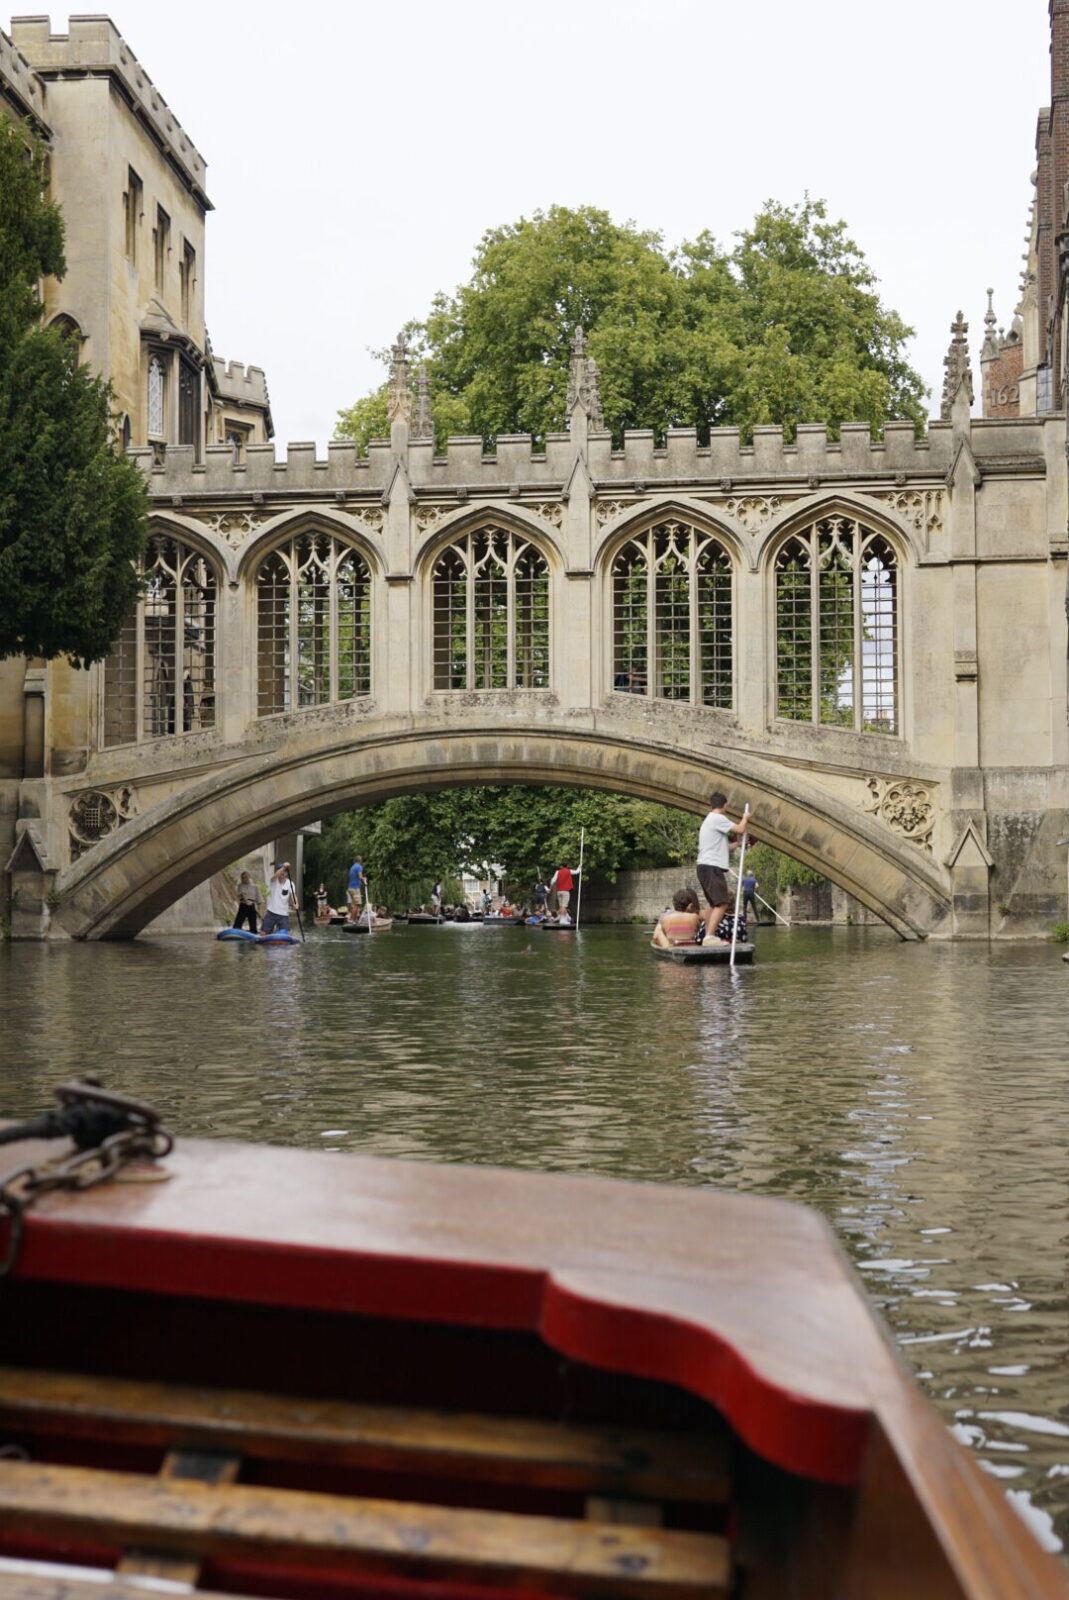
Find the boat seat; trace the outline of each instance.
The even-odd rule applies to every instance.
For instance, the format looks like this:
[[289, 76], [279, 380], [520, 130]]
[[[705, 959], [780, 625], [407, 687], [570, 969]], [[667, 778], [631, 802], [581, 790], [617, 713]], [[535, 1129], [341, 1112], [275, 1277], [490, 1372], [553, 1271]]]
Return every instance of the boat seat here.
[[[78, 1466], [46, 1460], [0, 1460], [0, 1520], [6, 1548], [60, 1543], [114, 1551], [120, 1576], [145, 1575], [196, 1583], [201, 1563], [259, 1567], [276, 1563], [319, 1576], [372, 1574], [557, 1595], [671, 1598], [727, 1595], [731, 1566], [728, 1543], [711, 1528], [730, 1493], [727, 1438], [416, 1410], [0, 1367], [0, 1438], [16, 1439], [32, 1455], [76, 1443]], [[236, 1481], [243, 1472], [261, 1480], [265, 1464], [358, 1470], [432, 1486], [420, 1499], [331, 1492]], [[435, 1481], [455, 1500], [458, 1485], [512, 1485], [510, 1510], [433, 1501]], [[165, 1451], [159, 1476], [95, 1465], [118, 1446]], [[523, 1505], [529, 1490], [574, 1494], [577, 1515], [548, 1515]], [[690, 1527], [663, 1526], [667, 1509], [689, 1508]]]

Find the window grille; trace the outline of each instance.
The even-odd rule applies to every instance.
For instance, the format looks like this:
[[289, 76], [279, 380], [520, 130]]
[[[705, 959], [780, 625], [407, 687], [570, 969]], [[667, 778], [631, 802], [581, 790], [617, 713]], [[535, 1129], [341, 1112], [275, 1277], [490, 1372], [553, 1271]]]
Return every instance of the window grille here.
[[106, 747], [210, 728], [215, 724], [215, 666], [217, 577], [209, 562], [198, 552], [170, 536], [154, 535], [149, 539], [143, 561], [145, 592], [135, 611], [127, 618], [104, 668], [103, 743]]
[[259, 566], [256, 583], [258, 630], [258, 715], [262, 716], [349, 699], [370, 693], [370, 570], [359, 553], [329, 533], [303, 533], [269, 554]]
[[498, 527], [486, 527], [467, 534], [443, 551], [434, 564], [432, 581], [433, 681], [435, 689], [547, 688], [549, 684], [549, 573], [545, 555], [521, 535]]
[[775, 562], [777, 683], [776, 712], [778, 717], [874, 732], [899, 733], [899, 562], [893, 546], [885, 537], [848, 516], [826, 517], [786, 541]]
[[148, 435], [165, 435], [165, 405], [164, 401], [165, 381], [164, 365], [162, 359], [155, 354], [150, 357], [148, 368], [147, 390], [148, 408]]
[[613, 682], [615, 690], [726, 709], [733, 706], [732, 561], [725, 547], [711, 535], [684, 522], [669, 519], [629, 539], [617, 553], [611, 569], [613, 612]]

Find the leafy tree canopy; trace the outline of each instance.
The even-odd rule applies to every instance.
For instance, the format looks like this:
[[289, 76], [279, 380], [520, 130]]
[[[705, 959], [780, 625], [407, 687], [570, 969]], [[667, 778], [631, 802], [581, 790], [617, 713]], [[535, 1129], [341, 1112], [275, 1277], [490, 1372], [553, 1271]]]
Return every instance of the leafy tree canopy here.
[[[581, 829], [585, 829], [584, 867], [587, 877], [615, 878], [619, 871], [681, 865], [692, 880], [699, 818], [678, 809], [612, 794], [561, 787], [514, 786], [448, 790], [402, 797], [328, 819], [320, 837], [307, 840], [305, 886], [324, 880], [333, 902], [342, 903], [348, 870], [356, 852], [362, 856], [374, 901], [399, 909], [426, 902], [433, 882], [443, 880], [447, 899], [459, 897], [461, 874], [485, 877], [499, 869], [514, 892], [527, 897], [539, 873], [547, 878], [560, 863], [577, 864]], [[760, 878], [764, 897], [774, 903], [779, 892], [793, 885], [820, 881], [821, 876], [763, 843], [752, 846], [746, 857]]]
[[134, 563], [144, 544], [148, 498], [143, 481], [134, 465], [115, 453], [110, 387], [80, 364], [76, 341], [41, 325], [40, 279], [64, 274], [63, 229], [59, 211], [48, 199], [44, 152], [24, 130], [0, 118], [0, 656], [22, 654], [52, 658], [61, 654], [82, 665], [106, 656], [139, 591]]
[[[770, 201], [728, 250], [708, 232], [671, 252], [659, 234], [616, 222], [596, 207], [555, 207], [485, 233], [476, 253], [471, 280], [452, 295], [438, 294], [425, 321], [408, 325], [422, 359], [427, 361], [438, 435], [528, 432], [538, 438], [564, 427], [571, 337], [582, 326], [598, 365], [606, 424], [618, 439], [626, 428], [651, 428], [660, 436], [671, 426], [738, 426], [747, 437], [758, 424], [782, 425], [792, 433], [800, 422], [825, 423], [834, 434], [844, 421], [865, 420], [876, 431], [890, 418], [906, 418], [923, 428], [926, 390], [903, 354], [911, 329], [880, 301], [876, 277], [841, 222], [829, 221], [824, 202], [808, 198], [794, 207]], [[384, 387], [339, 414], [339, 432], [361, 443], [387, 432]]]

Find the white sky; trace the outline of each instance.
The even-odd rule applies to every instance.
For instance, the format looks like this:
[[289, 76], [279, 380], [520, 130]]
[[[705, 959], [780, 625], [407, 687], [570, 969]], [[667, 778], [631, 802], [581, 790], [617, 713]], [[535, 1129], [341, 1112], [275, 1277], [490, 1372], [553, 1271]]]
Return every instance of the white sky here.
[[[331, 438], [336, 414], [384, 376], [368, 352], [389, 343], [404, 320], [424, 315], [434, 292], [464, 282], [481, 232], [552, 204], [593, 204], [678, 242], [708, 228], [724, 242], [769, 198], [794, 203], [807, 189], [843, 218], [880, 279], [884, 299], [918, 330], [911, 355], [938, 403], [950, 323], [960, 304], [978, 349], [989, 284], [1001, 322], [1008, 323], [1016, 302], [1033, 164], [1036, 112], [1049, 99], [1048, 0], [705, 0], [546, 0], [540, 7], [488, 0], [228, 4], [213, 0], [111, 0], [112, 18], [208, 162], [207, 313], [215, 354], [265, 367], [279, 440]], [[66, 29], [66, 13], [52, 14], [53, 29]]]

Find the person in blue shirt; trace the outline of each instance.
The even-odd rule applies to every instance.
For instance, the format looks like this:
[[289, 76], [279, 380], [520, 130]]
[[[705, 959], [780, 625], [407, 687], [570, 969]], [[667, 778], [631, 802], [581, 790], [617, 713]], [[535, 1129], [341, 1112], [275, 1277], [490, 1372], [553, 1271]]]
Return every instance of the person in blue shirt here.
[[347, 896], [350, 921], [357, 921], [361, 913], [366, 885], [361, 857], [356, 856], [350, 868], [347, 887]]
[[752, 913], [755, 923], [760, 921], [755, 896], [759, 885], [756, 877], [752, 872], [748, 871], [743, 874], [742, 881], [742, 915], [746, 917], [748, 910]]

